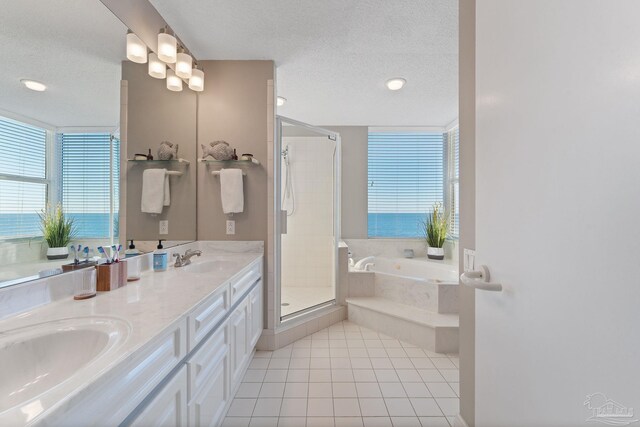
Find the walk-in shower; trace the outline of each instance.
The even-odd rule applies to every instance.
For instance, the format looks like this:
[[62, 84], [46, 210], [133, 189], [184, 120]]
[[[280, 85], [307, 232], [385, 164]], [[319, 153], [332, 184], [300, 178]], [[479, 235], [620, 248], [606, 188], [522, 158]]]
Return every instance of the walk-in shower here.
[[277, 235], [277, 296], [279, 303], [280, 319], [284, 320], [323, 306], [335, 303], [337, 255], [339, 232], [338, 210], [339, 196], [339, 134], [289, 119], [277, 117], [278, 134], [276, 152], [280, 153], [277, 169], [278, 211], [276, 216], [279, 220], [276, 225]]

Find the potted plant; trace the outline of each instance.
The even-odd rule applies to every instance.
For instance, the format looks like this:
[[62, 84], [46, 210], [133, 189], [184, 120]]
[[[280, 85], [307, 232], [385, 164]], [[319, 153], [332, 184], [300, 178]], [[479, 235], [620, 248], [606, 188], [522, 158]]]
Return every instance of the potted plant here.
[[61, 205], [59, 203], [54, 210], [47, 209], [39, 213], [44, 240], [48, 243], [47, 257], [49, 260], [60, 259], [66, 259], [69, 254], [68, 246], [72, 240], [76, 231], [73, 219], [67, 218], [64, 213]]
[[433, 204], [433, 211], [428, 214], [426, 220], [422, 221], [427, 245], [427, 256], [429, 259], [442, 260], [444, 259], [444, 251], [443, 247], [448, 233], [448, 215], [444, 212], [440, 203]]

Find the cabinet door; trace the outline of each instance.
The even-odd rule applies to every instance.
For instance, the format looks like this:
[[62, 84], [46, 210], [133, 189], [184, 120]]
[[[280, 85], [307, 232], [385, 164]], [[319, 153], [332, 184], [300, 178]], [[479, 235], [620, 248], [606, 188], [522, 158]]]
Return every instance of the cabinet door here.
[[178, 426], [187, 427], [187, 369], [184, 365], [176, 374], [161, 390], [151, 401], [146, 407], [132, 422], [130, 426], [139, 427], [174, 427]]
[[250, 311], [250, 338], [251, 338], [248, 350], [249, 354], [255, 346], [262, 333], [263, 327], [263, 298], [262, 281], [259, 281], [255, 288], [251, 292], [249, 297]]
[[249, 354], [248, 347], [248, 299], [245, 299], [236, 309], [233, 313], [230, 320], [230, 329], [232, 340], [232, 365], [231, 369], [232, 377], [231, 383], [232, 387], [240, 381], [243, 373], [243, 366]]
[[227, 342], [228, 333], [226, 323], [213, 335], [208, 339], [187, 364], [189, 371], [190, 382], [189, 387], [190, 391], [189, 412], [189, 427], [206, 427], [219, 425], [224, 415], [224, 410], [229, 399], [229, 346]]

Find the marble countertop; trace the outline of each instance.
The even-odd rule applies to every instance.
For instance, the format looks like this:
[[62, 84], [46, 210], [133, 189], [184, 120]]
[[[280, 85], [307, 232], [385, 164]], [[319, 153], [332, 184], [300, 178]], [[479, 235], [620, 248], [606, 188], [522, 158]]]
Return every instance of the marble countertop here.
[[[102, 380], [106, 381], [111, 370], [130, 359], [154, 339], [184, 319], [185, 315], [201, 301], [233, 277], [263, 256], [262, 249], [247, 245], [233, 248], [229, 251], [222, 250], [219, 243], [197, 242], [182, 247], [180, 252], [189, 247], [203, 250], [203, 256], [192, 258], [193, 264], [213, 259], [228, 261], [215, 271], [205, 274], [189, 273], [185, 268], [174, 268], [172, 264], [165, 272], [145, 271], [140, 279], [114, 291], [101, 293], [92, 299], [77, 301], [70, 297], [51, 303], [0, 321], [0, 339], [18, 328], [62, 319], [96, 317], [121, 319], [129, 325], [129, 334], [123, 344], [108, 357], [92, 363], [90, 373], [79, 378], [73, 377], [38, 398], [41, 411], [25, 411], [25, 404], [0, 413], [0, 425], [13, 425], [36, 424], [53, 413], [57, 414], [73, 406], [73, 397], [82, 394], [89, 387], [94, 389]], [[0, 366], [0, 378], [2, 369], [11, 369], [11, 366]]]

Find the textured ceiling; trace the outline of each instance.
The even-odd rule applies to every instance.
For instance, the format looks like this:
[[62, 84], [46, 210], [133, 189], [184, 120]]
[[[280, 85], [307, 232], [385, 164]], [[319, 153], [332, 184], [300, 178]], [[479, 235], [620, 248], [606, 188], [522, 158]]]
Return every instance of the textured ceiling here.
[[[0, 14], [0, 56], [2, 60], [0, 67], [0, 109], [41, 121], [57, 127], [74, 126], [116, 126], [119, 120], [119, 90], [121, 71], [120, 63], [125, 54], [125, 41], [126, 27], [97, 0], [21, 0], [3, 2]], [[25, 88], [19, 81], [24, 78], [41, 81], [49, 87], [46, 92], [34, 92]]]
[[[272, 59], [276, 61], [278, 94], [288, 99], [288, 103], [278, 109], [279, 114], [314, 124], [333, 125], [426, 126], [444, 126], [457, 118], [458, 33], [457, 0], [181, 0], [150, 0], [198, 59]], [[402, 76], [408, 81], [403, 91], [389, 92], [384, 85], [387, 78]]]

